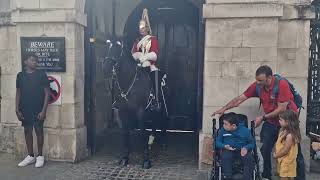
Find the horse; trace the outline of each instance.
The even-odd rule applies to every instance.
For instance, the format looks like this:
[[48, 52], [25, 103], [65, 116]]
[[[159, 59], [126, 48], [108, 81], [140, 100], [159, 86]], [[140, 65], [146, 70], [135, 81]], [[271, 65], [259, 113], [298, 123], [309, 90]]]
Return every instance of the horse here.
[[[143, 141], [143, 162], [142, 166], [145, 170], [151, 168], [151, 163], [149, 155], [150, 145], [149, 133], [146, 129], [145, 123], [145, 119], [147, 112], [148, 108], [152, 102], [152, 97], [150, 94], [152, 87], [151, 80], [149, 74], [150, 70], [149, 67], [144, 68], [136, 61], [133, 58], [130, 51], [126, 47], [123, 40], [113, 39], [115, 40], [107, 40], [107, 53], [103, 67], [106, 78], [111, 78], [113, 82], [111, 86], [112, 86], [114, 97], [113, 107], [117, 109], [118, 115], [120, 119], [120, 127], [122, 130], [121, 137], [122, 145], [121, 156], [118, 164], [123, 167], [128, 165], [129, 159], [129, 155], [130, 137], [129, 132], [133, 127], [134, 118], [136, 119], [138, 126], [140, 135]], [[161, 129], [165, 132], [165, 126]], [[162, 109], [161, 114], [164, 112]], [[153, 133], [155, 132], [153, 127]]]

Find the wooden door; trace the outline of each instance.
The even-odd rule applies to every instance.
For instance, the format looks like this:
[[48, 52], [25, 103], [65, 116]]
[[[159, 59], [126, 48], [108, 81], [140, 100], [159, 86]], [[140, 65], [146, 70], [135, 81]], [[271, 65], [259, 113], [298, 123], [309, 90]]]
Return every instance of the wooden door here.
[[192, 26], [192, 23], [187, 23], [180, 18], [174, 19], [165, 18], [159, 15], [158, 22], [152, 25], [153, 35], [157, 36], [160, 46], [160, 55], [158, 61], [158, 65], [162, 71], [166, 72], [168, 76], [167, 83], [169, 91], [168, 94], [168, 106], [170, 118], [169, 125], [169, 129], [190, 130], [196, 130], [196, 108], [197, 86], [197, 68], [198, 70], [197, 55], [198, 51], [197, 44], [198, 42], [196, 26]]

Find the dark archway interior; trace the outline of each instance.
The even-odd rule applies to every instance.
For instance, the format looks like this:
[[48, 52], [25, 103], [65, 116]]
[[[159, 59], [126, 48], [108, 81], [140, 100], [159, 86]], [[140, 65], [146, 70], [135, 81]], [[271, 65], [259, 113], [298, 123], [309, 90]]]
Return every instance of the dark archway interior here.
[[145, 0], [140, 3], [128, 18], [124, 30], [124, 35], [127, 42], [128, 46], [131, 46], [139, 34], [138, 29], [138, 24], [142, 14], [143, 9], [146, 8], [148, 9], [150, 21], [153, 30], [155, 27], [158, 23], [171, 23], [188, 24], [193, 27], [196, 27], [196, 30], [198, 30], [199, 20], [199, 12], [198, 7], [186, 0], [165, 0], [161, 1], [157, 0]]
[[[202, 83], [203, 61], [204, 28], [201, 22], [202, 6], [204, 0], [143, 0], [131, 13], [127, 18], [115, 18], [116, 14], [126, 9], [121, 6], [128, 6], [123, 3], [119, 7], [116, 0], [94, 0], [92, 1], [86, 1], [85, 11], [88, 18], [88, 24], [85, 31], [85, 121], [88, 131], [88, 145], [93, 153], [106, 143], [105, 138], [107, 132], [112, 132], [112, 129], [116, 128], [114, 118], [112, 118], [111, 105], [112, 93], [107, 89], [103, 78], [101, 69], [103, 61], [105, 57], [105, 40], [112, 35], [117, 24], [114, 22], [117, 20], [125, 20], [125, 26], [123, 30], [128, 48], [131, 48], [133, 42], [138, 36], [138, 23], [141, 17], [142, 10], [148, 7], [153, 34], [158, 37], [161, 53], [159, 57], [158, 66], [169, 75], [167, 81], [170, 92], [169, 100], [170, 120], [168, 129], [181, 130], [189, 130], [197, 132], [201, 128], [202, 116]], [[117, 22], [121, 24], [124, 22]]]

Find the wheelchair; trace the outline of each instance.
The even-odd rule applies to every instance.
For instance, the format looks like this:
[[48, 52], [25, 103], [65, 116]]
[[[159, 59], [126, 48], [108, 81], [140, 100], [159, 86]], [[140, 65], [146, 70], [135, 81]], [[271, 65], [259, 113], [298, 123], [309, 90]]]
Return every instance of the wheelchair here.
[[[210, 180], [224, 180], [224, 177], [222, 171], [222, 167], [221, 156], [222, 150], [215, 147], [215, 143], [214, 143], [213, 144], [213, 166], [211, 172]], [[217, 137], [220, 130], [223, 126], [223, 119], [228, 115], [236, 115], [238, 120], [239, 120], [239, 124], [241, 124], [247, 127], [247, 129], [249, 124], [247, 116], [242, 114], [237, 114], [232, 112], [222, 115], [219, 119], [219, 126], [220, 127], [216, 128], [217, 119], [213, 119], [212, 134], [214, 141], [215, 142]], [[256, 144], [255, 142], [255, 145], [254, 149], [249, 153], [252, 153], [254, 160], [254, 164], [253, 175], [252, 180], [262, 180], [262, 178], [259, 165], [260, 158], [259, 158]], [[233, 163], [233, 172], [232, 179], [235, 180], [242, 180], [243, 169], [243, 165], [242, 164], [241, 159], [235, 159]], [[250, 130], [253, 137], [255, 141], [256, 142], [255, 133], [255, 122], [251, 120], [250, 125]]]

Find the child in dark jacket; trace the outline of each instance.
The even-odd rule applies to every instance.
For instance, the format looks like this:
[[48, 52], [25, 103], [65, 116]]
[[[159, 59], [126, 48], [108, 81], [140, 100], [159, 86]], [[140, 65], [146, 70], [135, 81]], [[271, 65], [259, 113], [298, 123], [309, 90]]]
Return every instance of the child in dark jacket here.
[[252, 154], [250, 153], [253, 149], [255, 147], [255, 143], [254, 139], [251, 134], [250, 129], [246, 128], [244, 124], [239, 122], [236, 114], [231, 114], [223, 117], [223, 126], [220, 130], [215, 144], [217, 148], [222, 150], [222, 168], [224, 179], [232, 179], [232, 173], [233, 175], [232, 168], [233, 160], [239, 158], [241, 159], [244, 166], [243, 180], [251, 180], [253, 175], [254, 161]]

